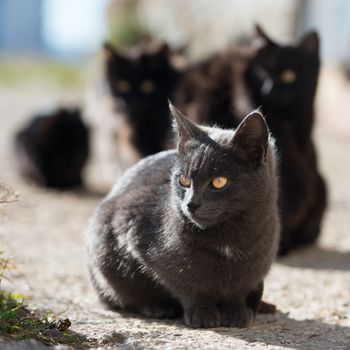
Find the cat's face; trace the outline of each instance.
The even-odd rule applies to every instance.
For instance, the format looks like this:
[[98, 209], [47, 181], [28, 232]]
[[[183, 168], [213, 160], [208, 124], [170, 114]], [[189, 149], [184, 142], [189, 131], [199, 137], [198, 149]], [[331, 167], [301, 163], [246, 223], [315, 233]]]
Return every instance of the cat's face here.
[[199, 127], [188, 120], [172, 106], [172, 113], [175, 118], [179, 135], [178, 152], [178, 161], [173, 170], [172, 179], [172, 188], [176, 201], [176, 205], [179, 212], [184, 218], [201, 229], [231, 220], [233, 215], [239, 217], [242, 213], [252, 207], [259, 199], [266, 185], [265, 180], [261, 173], [265, 171], [265, 157], [268, 144], [268, 131], [264, 120], [260, 113], [254, 112], [244, 119], [236, 131]]
[[166, 44], [160, 46], [148, 48], [135, 49], [127, 54], [121, 54], [109, 45], [104, 45], [105, 57], [106, 75], [110, 90], [116, 102], [116, 107], [124, 112], [128, 117], [133, 118], [139, 116], [145, 116], [159, 106], [159, 104], [167, 104], [167, 100], [173, 83], [175, 69], [171, 66], [170, 50]]
[[292, 104], [297, 101], [300, 97], [311, 92], [312, 96], [315, 92], [319, 68], [319, 40], [317, 34], [314, 32], [309, 33], [302, 39], [300, 43], [294, 46], [282, 46], [275, 43], [264, 33], [260, 27], [257, 27], [257, 33], [261, 45], [253, 62], [251, 68], [254, 76], [255, 84], [255, 88], [260, 96], [263, 103], [272, 106], [287, 106]]

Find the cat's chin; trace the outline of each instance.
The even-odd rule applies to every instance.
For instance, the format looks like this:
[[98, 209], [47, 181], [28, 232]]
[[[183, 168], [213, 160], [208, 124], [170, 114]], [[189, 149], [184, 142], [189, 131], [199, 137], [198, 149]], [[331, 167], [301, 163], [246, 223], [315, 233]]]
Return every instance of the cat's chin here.
[[210, 226], [213, 225], [213, 222], [205, 218], [201, 218], [193, 215], [190, 213], [186, 211], [182, 211], [182, 212], [187, 219], [193, 224], [197, 227], [202, 230], [204, 230]]

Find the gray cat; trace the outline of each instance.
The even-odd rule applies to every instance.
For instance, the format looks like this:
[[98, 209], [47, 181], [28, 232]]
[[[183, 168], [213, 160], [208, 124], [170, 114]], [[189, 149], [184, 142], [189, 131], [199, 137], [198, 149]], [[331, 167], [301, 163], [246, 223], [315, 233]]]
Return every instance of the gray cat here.
[[91, 277], [100, 299], [112, 308], [125, 310], [156, 318], [171, 318], [183, 315], [185, 324], [195, 328], [226, 326], [247, 327], [252, 323], [261, 300], [264, 279], [275, 257], [279, 235], [279, 224], [277, 208], [277, 186], [274, 144], [270, 137], [263, 116], [258, 112], [253, 112], [246, 117], [235, 131], [198, 126], [190, 121], [171, 105], [178, 135], [178, 150], [166, 151], [147, 157], [126, 172], [108, 196], [96, 210], [88, 232], [88, 258]]

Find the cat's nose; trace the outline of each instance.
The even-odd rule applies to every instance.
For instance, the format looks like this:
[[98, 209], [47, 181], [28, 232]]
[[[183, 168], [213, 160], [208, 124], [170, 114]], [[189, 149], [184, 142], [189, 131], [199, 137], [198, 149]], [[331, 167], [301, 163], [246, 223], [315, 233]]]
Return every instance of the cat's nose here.
[[193, 201], [192, 201], [188, 203], [187, 202], [187, 207], [189, 211], [193, 214], [196, 210], [197, 209], [199, 208], [201, 204]]

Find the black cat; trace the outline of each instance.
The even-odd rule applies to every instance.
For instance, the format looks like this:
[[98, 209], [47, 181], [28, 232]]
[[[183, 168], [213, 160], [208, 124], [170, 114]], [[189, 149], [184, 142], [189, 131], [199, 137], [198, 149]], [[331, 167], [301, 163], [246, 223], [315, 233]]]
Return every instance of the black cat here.
[[42, 186], [58, 188], [63, 188], [82, 185], [82, 172], [89, 155], [89, 130], [82, 120], [79, 109], [58, 108], [58, 109], [46, 114], [41, 114], [33, 118], [24, 129], [19, 132], [15, 138], [15, 147], [18, 164], [21, 174], [38, 184]]
[[192, 327], [205, 327], [230, 326], [245, 327], [251, 324], [261, 300], [264, 279], [276, 254], [279, 236], [279, 223], [277, 205], [277, 181], [275, 173], [275, 161], [274, 146], [269, 136], [266, 124], [260, 113], [254, 112], [245, 118], [236, 131], [216, 128], [200, 127], [191, 122], [172, 106], [171, 110], [176, 122], [179, 138], [177, 150], [165, 151], [144, 159], [126, 172], [108, 196], [96, 210], [88, 231], [88, 262], [92, 280], [99, 296], [109, 307], [136, 312], [149, 317], [164, 318], [176, 317], [183, 314], [185, 323]]
[[250, 46], [243, 45], [238, 47], [230, 47], [222, 52], [217, 53], [203, 60], [187, 66], [180, 78], [177, 87], [175, 97], [176, 104], [188, 115], [191, 120], [201, 124], [212, 125], [216, 125], [223, 128], [236, 128], [242, 120], [243, 116], [253, 109], [254, 104], [251, 100], [246, 84], [245, 77], [247, 66], [254, 52]]
[[172, 95], [179, 73], [174, 61], [179, 55], [178, 51], [173, 51], [165, 44], [158, 45], [154, 44], [140, 45], [123, 53], [119, 52], [109, 44], [104, 44], [106, 77], [118, 116], [121, 120], [117, 131], [117, 151], [132, 149], [127, 153], [136, 153], [140, 158], [172, 147], [171, 128], [171, 120], [169, 114], [167, 101]]
[[283, 46], [273, 42], [258, 25], [256, 31], [259, 42], [257, 47], [255, 39], [254, 44], [231, 47], [212, 57], [187, 68], [186, 73], [179, 84], [176, 102], [192, 120], [202, 123], [224, 127], [237, 127], [245, 113], [250, 109], [260, 107], [266, 116], [266, 121], [276, 141], [281, 158], [280, 172], [281, 188], [282, 239], [280, 249], [281, 254], [287, 253], [290, 249], [299, 245], [315, 241], [319, 235], [321, 223], [326, 204], [326, 186], [317, 168], [316, 153], [312, 138], [312, 131], [314, 120], [314, 102], [320, 65], [319, 52], [319, 40], [315, 31], [305, 35], [298, 45], [290, 46]]
[[319, 235], [323, 216], [326, 206], [326, 186], [318, 170], [315, 147], [312, 138], [312, 132], [314, 121], [314, 100], [316, 92], [320, 64], [319, 51], [319, 39], [316, 31], [305, 35], [297, 45], [291, 46], [282, 46], [271, 40], [261, 28], [257, 26], [257, 34], [260, 40], [260, 46], [253, 58], [250, 62], [246, 71], [247, 86], [249, 87], [251, 98], [256, 105], [260, 105], [266, 116], [266, 120], [274, 137], [281, 156], [280, 172], [281, 192], [280, 201], [282, 220], [282, 230], [280, 250], [281, 254], [287, 253], [291, 248], [307, 243], [313, 243]]

